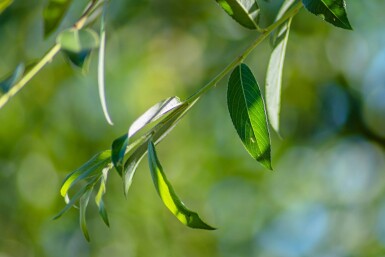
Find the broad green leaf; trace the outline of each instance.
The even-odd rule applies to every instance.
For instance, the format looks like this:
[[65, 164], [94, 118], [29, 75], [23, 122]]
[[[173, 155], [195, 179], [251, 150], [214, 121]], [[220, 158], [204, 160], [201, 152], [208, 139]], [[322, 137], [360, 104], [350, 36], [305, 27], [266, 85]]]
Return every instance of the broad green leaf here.
[[175, 215], [178, 220], [189, 227], [201, 229], [214, 230], [215, 228], [211, 227], [201, 220], [197, 213], [193, 212], [185, 207], [185, 205], [181, 202], [164, 173], [156, 154], [155, 149], [154, 143], [150, 140], [148, 143], [148, 157], [150, 169], [153, 181], [156, 189], [160, 197], [168, 209]]
[[100, 45], [99, 50], [98, 71], [98, 82], [99, 96], [103, 112], [107, 122], [111, 125], [113, 125], [113, 123], [110, 117], [107, 107], [106, 99], [105, 94], [105, 44], [106, 40], [105, 23], [105, 19], [108, 1], [105, 1], [103, 8], [100, 25]]
[[245, 147], [251, 156], [267, 168], [272, 170], [271, 163], [271, 151], [269, 134], [264, 103], [259, 87], [250, 69], [244, 63], [235, 68], [230, 77], [228, 85], [227, 100], [229, 112], [233, 123], [240, 138]]
[[260, 14], [260, 10], [256, 0], [216, 0], [219, 5], [223, 8], [228, 15], [229, 15], [236, 21], [243, 26], [250, 29], [259, 29], [258, 22]]
[[81, 231], [82, 229], [83, 234], [87, 241], [90, 241], [90, 239], [86, 222], [86, 211], [92, 192], [93, 188], [91, 186], [82, 196], [80, 199], [79, 203], [80, 209], [79, 216]]
[[74, 29], [67, 29], [59, 34], [56, 40], [56, 42], [61, 45], [62, 49], [72, 52], [79, 53], [85, 50], [90, 50], [99, 47], [99, 38], [97, 34], [94, 30], [88, 29], [80, 29], [82, 30]]
[[0, 14], [13, 3], [13, 0], [0, 0]]
[[133, 122], [129, 129], [128, 136], [132, 137], [138, 132], [142, 129], [148, 124], [157, 120], [158, 120], [163, 117], [167, 114], [174, 110], [178, 107], [182, 105], [182, 103], [178, 97], [171, 97], [164, 100], [163, 100], [149, 108], [148, 110], [137, 119]]
[[62, 196], [65, 197], [67, 194], [69, 189], [75, 184], [79, 181], [89, 176], [95, 172], [96, 171], [98, 171], [110, 162], [111, 155], [111, 151], [110, 150], [106, 150], [95, 155], [87, 162], [79, 168], [67, 175], [64, 181], [60, 191]]
[[44, 25], [44, 32], [45, 36], [47, 36], [51, 33], [58, 27], [69, 7], [72, 1], [73, 0], [49, 0], [47, 5], [43, 11]]
[[302, 0], [303, 3], [306, 9], [312, 13], [323, 18], [326, 21], [340, 28], [352, 30], [352, 28], [347, 17], [345, 0]]
[[120, 175], [122, 175], [123, 169], [123, 163], [126, 150], [128, 145], [129, 139], [129, 138], [127, 133], [122, 136], [114, 140], [112, 144], [112, 154], [111, 159], [113, 163], [114, 166]]
[[103, 197], [106, 192], [106, 186], [108, 175], [108, 174], [110, 167], [108, 167], [103, 169], [102, 174], [100, 181], [99, 189], [95, 197], [95, 201], [99, 209], [99, 213], [103, 220], [106, 225], [109, 226], [109, 221], [108, 217], [107, 212], [104, 205]]
[[21, 78], [24, 72], [25, 68], [23, 63], [20, 63], [16, 68], [13, 73], [6, 78], [4, 80], [0, 81], [0, 91], [4, 92], [2, 93], [7, 93]]
[[[265, 87], [267, 111], [270, 123], [273, 129], [279, 134], [279, 125], [281, 97], [282, 79], [282, 75], [285, 56], [290, 27], [292, 19], [290, 19], [278, 28], [274, 36], [273, 49], [269, 62], [266, 76], [266, 80]], [[283, 4], [275, 20], [279, 20], [286, 12], [295, 1], [296, 0], [286, 0]]]

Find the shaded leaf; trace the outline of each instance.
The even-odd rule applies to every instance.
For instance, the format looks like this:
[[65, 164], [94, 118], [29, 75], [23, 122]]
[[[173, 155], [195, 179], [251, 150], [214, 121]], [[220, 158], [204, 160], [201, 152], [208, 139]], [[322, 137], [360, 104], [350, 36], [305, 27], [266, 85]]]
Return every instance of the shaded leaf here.
[[[273, 49], [269, 62], [267, 70], [265, 88], [266, 86], [266, 99], [267, 111], [270, 123], [273, 129], [279, 134], [279, 125], [281, 98], [282, 78], [283, 68], [286, 50], [290, 27], [292, 19], [290, 19], [278, 28], [274, 36]], [[280, 19], [292, 5], [296, 0], [286, 0], [283, 4], [276, 18], [276, 21]]]
[[0, 0], [0, 14], [13, 3], [13, 0]]
[[80, 226], [84, 236], [88, 242], [90, 239], [86, 222], [86, 210], [92, 193], [93, 187], [91, 187], [87, 189], [87, 190], [82, 196], [80, 199], [79, 204], [80, 208], [79, 213]]
[[114, 166], [120, 175], [122, 175], [123, 169], [123, 163], [126, 150], [128, 145], [129, 139], [129, 138], [127, 133], [122, 136], [114, 140], [112, 144], [112, 152], [111, 159], [113, 163]]
[[105, 23], [105, 19], [108, 1], [105, 1], [101, 18], [100, 29], [100, 45], [99, 50], [98, 71], [98, 82], [99, 96], [103, 112], [105, 117], [107, 121], [110, 125], [114, 125], [110, 117], [107, 107], [106, 99], [105, 94], [105, 44], [106, 40]]
[[49, 0], [47, 5], [43, 11], [44, 25], [44, 33], [45, 37], [52, 33], [59, 25], [68, 9], [72, 1], [73, 0]]
[[306, 9], [312, 13], [323, 18], [326, 21], [338, 27], [346, 29], [352, 30], [352, 28], [347, 17], [345, 0], [302, 0], [303, 3]]
[[140, 162], [143, 158], [144, 157], [146, 152], [147, 152], [145, 147], [143, 146], [146, 146], [147, 142], [143, 142], [142, 147], [139, 147], [127, 160], [124, 166], [123, 179], [123, 183], [124, 193], [126, 197], [128, 193], [128, 191], [132, 183], [132, 180], [136, 170]]
[[200, 218], [197, 213], [193, 212], [185, 207], [185, 206], [180, 200], [165, 175], [158, 159], [155, 151], [155, 147], [151, 139], [148, 143], [148, 157], [150, 169], [153, 181], [156, 189], [159, 195], [163, 202], [166, 206], [176, 217], [179, 221], [188, 226], [194, 228], [212, 230], [216, 229], [203, 222]]
[[259, 29], [258, 22], [260, 14], [260, 10], [256, 0], [216, 0], [219, 5], [223, 8], [228, 15], [229, 15], [236, 21], [243, 26], [250, 29]]
[[69, 189], [75, 184], [79, 181], [91, 175], [95, 172], [100, 170], [103, 167], [109, 162], [110, 162], [111, 152], [110, 150], [106, 150], [99, 153], [93, 156], [89, 161], [84, 164], [79, 168], [67, 175], [64, 181], [60, 191], [62, 196], [65, 197], [67, 194]]
[[169, 112], [182, 105], [182, 103], [178, 97], [171, 97], [164, 100], [163, 100], [149, 108], [148, 110], [137, 119], [133, 122], [129, 129], [128, 136], [131, 137], [133, 136], [147, 125], [161, 118], [166, 114], [169, 114]]
[[232, 121], [243, 144], [251, 156], [267, 168], [272, 169], [271, 165], [270, 148], [270, 140], [264, 104], [262, 96], [258, 85], [250, 69], [245, 64], [241, 64], [235, 68], [230, 77], [228, 85], [227, 102], [229, 111]]
[[6, 78], [4, 80], [0, 81], [0, 90], [4, 93], [6, 93], [20, 80], [24, 73], [25, 67], [23, 63], [20, 63], [15, 69], [13, 73]]
[[103, 197], [106, 192], [106, 186], [108, 175], [109, 167], [103, 169], [101, 178], [100, 183], [99, 189], [95, 197], [95, 201], [99, 209], [99, 213], [103, 220], [106, 225], [109, 226], [109, 221], [108, 217], [107, 212], [104, 205]]

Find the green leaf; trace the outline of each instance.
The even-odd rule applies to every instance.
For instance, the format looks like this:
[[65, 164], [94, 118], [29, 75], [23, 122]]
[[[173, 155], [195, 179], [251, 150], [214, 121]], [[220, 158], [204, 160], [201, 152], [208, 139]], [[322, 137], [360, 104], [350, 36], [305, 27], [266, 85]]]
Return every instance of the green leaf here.
[[94, 30], [88, 29], [80, 29], [82, 30], [74, 29], [67, 29], [59, 34], [56, 40], [57, 43], [61, 45], [62, 49], [72, 52], [79, 53], [85, 50], [90, 50], [99, 47], [99, 38], [97, 34]]
[[114, 166], [120, 175], [122, 175], [123, 169], [123, 163], [126, 150], [128, 145], [129, 139], [128, 135], [127, 133], [122, 136], [114, 140], [112, 144], [112, 154], [111, 159], [113, 163]]
[[0, 0], [0, 14], [13, 3], [13, 0]]
[[264, 103], [259, 87], [250, 69], [245, 64], [241, 64], [235, 68], [230, 77], [228, 85], [227, 100], [229, 112], [233, 123], [240, 138], [245, 147], [251, 156], [267, 168], [272, 170], [270, 153], [271, 151], [269, 134]]
[[44, 34], [46, 38], [49, 34], [50, 34], [58, 27], [69, 7], [72, 1], [70, 0], [49, 0], [47, 5], [43, 11], [44, 25]]
[[87, 162], [79, 168], [67, 175], [64, 181], [60, 191], [62, 196], [65, 197], [67, 194], [69, 189], [75, 184], [79, 181], [94, 174], [94, 172], [99, 171], [99, 170], [110, 162], [111, 152], [110, 150], [106, 150], [95, 155]]
[[87, 190], [82, 196], [80, 199], [79, 203], [80, 207], [79, 217], [81, 230], [82, 230], [83, 234], [87, 241], [90, 241], [90, 239], [86, 222], [86, 210], [92, 193], [93, 187], [91, 187], [87, 189]]
[[101, 19], [100, 28], [100, 38], [101, 36], [100, 43], [99, 51], [98, 70], [98, 82], [99, 96], [103, 112], [107, 122], [111, 125], [113, 125], [113, 123], [110, 117], [107, 107], [106, 99], [105, 94], [105, 44], [106, 40], [105, 23], [105, 19], [108, 1], [105, 1], [103, 8]]
[[106, 167], [108, 168], [103, 169], [100, 184], [99, 189], [95, 197], [95, 201], [99, 209], [99, 213], [105, 224], [109, 227], [109, 221], [108, 217], [107, 212], [104, 205], [103, 197], [106, 192], [106, 185], [108, 176], [108, 172], [110, 169], [110, 167]]
[[129, 129], [128, 135], [130, 138], [132, 137], [140, 131], [147, 125], [153, 122], [158, 120], [168, 114], [172, 111], [174, 111], [183, 104], [178, 97], [171, 97], [166, 99], [159, 102], [151, 107], [143, 114], [137, 119], [133, 122]]
[[215, 228], [211, 227], [201, 220], [197, 213], [193, 212], [185, 207], [185, 205], [181, 202], [164, 173], [156, 154], [155, 149], [154, 143], [150, 140], [148, 143], [148, 157], [150, 169], [153, 181], [156, 189], [159, 195], [163, 202], [166, 206], [176, 217], [179, 221], [188, 226], [192, 228], [204, 229], [209, 230], [214, 230]]
[[145, 155], [147, 151], [147, 142], [143, 142], [141, 146], [133, 152], [127, 160], [124, 166], [123, 179], [123, 183], [124, 193], [126, 197], [128, 193], [128, 191], [132, 183], [132, 180], [136, 170], [140, 162], [143, 158]]
[[250, 29], [259, 29], [258, 22], [260, 15], [260, 10], [256, 0], [216, 0], [219, 5], [223, 8], [228, 15], [229, 15], [236, 21], [243, 26]]
[[306, 9], [312, 13], [323, 18], [326, 21], [338, 27], [345, 29], [352, 30], [352, 28], [347, 17], [345, 0], [302, 0], [303, 3]]
[[0, 81], [0, 89], [3, 93], [7, 93], [21, 78], [24, 72], [25, 68], [25, 67], [23, 63], [20, 63], [16, 68], [13, 73], [6, 78], [4, 80]]
[[[266, 91], [266, 99], [267, 111], [270, 123], [273, 129], [279, 134], [279, 130], [280, 122], [279, 124], [281, 98], [282, 78], [283, 68], [286, 50], [290, 27], [292, 19], [290, 19], [278, 28], [274, 36], [273, 49], [269, 62], [266, 77], [266, 81], [265, 85]], [[276, 18], [276, 21], [280, 19], [292, 5], [296, 0], [286, 0], [283, 4]]]

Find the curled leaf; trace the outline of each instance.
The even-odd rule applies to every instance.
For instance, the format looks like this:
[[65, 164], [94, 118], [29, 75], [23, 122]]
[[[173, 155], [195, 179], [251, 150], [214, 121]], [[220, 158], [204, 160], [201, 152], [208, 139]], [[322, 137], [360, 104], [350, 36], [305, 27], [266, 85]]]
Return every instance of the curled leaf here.
[[163, 202], [166, 206], [176, 217], [180, 222], [192, 228], [211, 230], [216, 229], [203, 222], [200, 218], [198, 214], [186, 208], [186, 206], [181, 202], [167, 178], [164, 173], [161, 165], [156, 154], [155, 149], [154, 143], [150, 140], [148, 143], [148, 157], [151, 174], [155, 187], [159, 195]]
[[86, 212], [90, 197], [91, 197], [92, 192], [93, 188], [91, 187], [87, 189], [87, 190], [82, 196], [80, 199], [79, 204], [80, 208], [79, 212], [80, 226], [82, 230], [83, 234], [87, 241], [90, 241], [90, 239], [86, 222]]
[[99, 189], [95, 197], [95, 201], [98, 207], [100, 215], [106, 225], [109, 226], [109, 221], [108, 217], [107, 212], [104, 205], [103, 197], [106, 192], [106, 185], [108, 176], [108, 172], [110, 168], [111, 167], [107, 167], [103, 169], [102, 174], [100, 181]]

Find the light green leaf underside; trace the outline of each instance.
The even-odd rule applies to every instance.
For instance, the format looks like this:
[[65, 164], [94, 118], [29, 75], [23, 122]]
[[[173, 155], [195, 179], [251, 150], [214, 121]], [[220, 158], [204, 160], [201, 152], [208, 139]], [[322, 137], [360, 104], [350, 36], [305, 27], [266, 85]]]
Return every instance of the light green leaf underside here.
[[213, 230], [214, 228], [208, 225], [200, 219], [197, 213], [191, 211], [181, 202], [164, 173], [156, 154], [154, 143], [150, 140], [148, 144], [148, 157], [150, 169], [154, 184], [157, 191], [159, 195], [163, 202], [166, 206], [176, 217], [180, 222], [190, 227], [195, 228], [202, 229]]
[[44, 25], [44, 35], [47, 36], [53, 32], [59, 25], [68, 9], [72, 1], [73, 0], [49, 0], [47, 5], [43, 11]]
[[303, 3], [306, 9], [315, 15], [320, 16], [326, 21], [338, 27], [345, 29], [351, 30], [352, 28], [347, 17], [345, 0], [302, 0]]
[[100, 179], [100, 183], [98, 191], [95, 197], [95, 201], [97, 206], [98, 206], [99, 212], [100, 215], [106, 225], [109, 226], [109, 221], [107, 211], [106, 211], [104, 203], [103, 198], [106, 192], [106, 186], [108, 175], [108, 173], [110, 169], [110, 167], [107, 167], [102, 170], [102, 174]]
[[0, 14], [13, 3], [13, 0], [0, 0]]
[[245, 64], [241, 64], [235, 68], [230, 77], [228, 85], [227, 100], [229, 112], [233, 123], [240, 138], [246, 149], [252, 157], [258, 161], [268, 169], [272, 169], [271, 164], [271, 155], [270, 138], [267, 123], [265, 107], [259, 87], [250, 69]]
[[229, 15], [236, 21], [243, 26], [250, 29], [259, 29], [258, 22], [260, 14], [260, 10], [256, 0], [216, 0], [219, 5], [223, 8], [228, 15]]
[[93, 188], [91, 187], [84, 193], [80, 199], [79, 204], [79, 214], [80, 226], [84, 236], [88, 242], [90, 239], [86, 222], [86, 212], [90, 197], [91, 197], [92, 192]]
[[7, 93], [21, 78], [24, 73], [25, 67], [23, 63], [20, 63], [15, 69], [13, 73], [8, 76], [8, 77], [1, 81], [0, 82], [0, 91], [3, 93]]
[[[279, 27], [276, 31], [274, 37], [273, 46], [273, 50], [271, 54], [267, 70], [265, 88], [267, 110], [268, 115], [270, 124], [275, 131], [279, 134], [280, 130], [280, 115], [281, 101], [282, 79], [283, 68], [286, 50], [290, 27], [292, 19], [290, 19]], [[276, 20], [280, 19], [292, 5], [296, 0], [286, 0], [283, 4], [280, 10], [277, 15]]]

